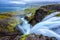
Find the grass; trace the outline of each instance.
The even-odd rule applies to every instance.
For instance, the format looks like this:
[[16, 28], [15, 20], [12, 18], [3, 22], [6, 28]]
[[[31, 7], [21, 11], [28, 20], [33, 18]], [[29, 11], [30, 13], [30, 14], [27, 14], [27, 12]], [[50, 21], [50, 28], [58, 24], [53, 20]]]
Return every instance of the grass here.
[[32, 8], [28, 8], [23, 11], [27, 14], [32, 13], [34, 16], [35, 11], [39, 8], [37, 7], [30, 7]]
[[[14, 16], [12, 16], [12, 14], [13, 12], [5, 12], [5, 13], [0, 13], [0, 20], [4, 21], [2, 22], [3, 24], [2, 24], [3, 26], [2, 27], [0, 22], [0, 32], [2, 30], [7, 32], [14, 32], [16, 30], [14, 29], [16, 25], [20, 24], [22, 21], [18, 19], [17, 19], [17, 17]], [[4, 27], [5, 24], [8, 26]], [[6, 23], [7, 23], [7, 24]], [[4, 29], [4, 30], [3, 29]]]
[[[52, 13], [56, 11], [54, 10], [50, 10], [47, 15], [51, 14]], [[60, 13], [56, 15], [57, 17], [60, 16]]]

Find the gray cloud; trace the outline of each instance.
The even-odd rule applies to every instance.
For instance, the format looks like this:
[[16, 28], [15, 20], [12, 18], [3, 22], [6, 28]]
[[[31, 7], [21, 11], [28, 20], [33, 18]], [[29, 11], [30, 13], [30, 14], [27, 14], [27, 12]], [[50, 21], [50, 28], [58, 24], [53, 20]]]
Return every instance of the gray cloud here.
[[6, 4], [10, 3], [21, 4], [29, 3], [38, 2], [48, 1], [52, 2], [54, 2], [52, 1], [59, 2], [60, 0], [0, 0], [0, 4]]

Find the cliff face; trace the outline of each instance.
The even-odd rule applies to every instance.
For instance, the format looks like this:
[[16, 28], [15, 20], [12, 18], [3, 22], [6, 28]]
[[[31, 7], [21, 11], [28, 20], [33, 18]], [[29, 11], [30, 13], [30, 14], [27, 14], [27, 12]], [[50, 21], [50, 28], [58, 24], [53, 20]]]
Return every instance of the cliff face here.
[[28, 22], [32, 25], [34, 25], [42, 20], [47, 14], [48, 10], [45, 10], [41, 8], [37, 9], [36, 11], [33, 19]]
[[60, 11], [60, 5], [46, 5], [48, 6], [43, 6], [36, 10], [34, 17], [34, 18], [29, 21], [30, 24], [34, 26], [34, 25], [42, 20], [45, 16], [50, 14], [51, 13], [56, 11]]

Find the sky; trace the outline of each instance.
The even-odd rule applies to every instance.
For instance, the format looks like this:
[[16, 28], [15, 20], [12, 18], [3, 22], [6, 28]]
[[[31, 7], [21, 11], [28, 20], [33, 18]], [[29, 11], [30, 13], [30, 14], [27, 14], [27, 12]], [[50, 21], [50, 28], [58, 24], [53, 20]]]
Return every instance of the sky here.
[[47, 2], [51, 1], [50, 2], [56, 1], [54, 2], [59, 2], [60, 0], [0, 0], [0, 4], [4, 4], [2, 3], [6, 4], [10, 3], [15, 4], [25, 4], [34, 2], [38, 2], [49, 1]]
[[[17, 7], [21, 5], [20, 4], [26, 5], [25, 4], [33, 3], [37, 2], [35, 3], [40, 2], [47, 2], [45, 1], [50, 2], [59, 2], [60, 0], [0, 0], [0, 11], [3, 11], [4, 9], [4, 11], [9, 9], [10, 12], [10, 9], [15, 9], [13, 10], [17, 9], [18, 10], [20, 8], [14, 8], [14, 7], [18, 6]], [[17, 5], [15, 4], [19, 4], [19, 5]], [[13, 8], [11, 8], [12, 6]], [[6, 4], [6, 5], [5, 6], [5, 4]], [[8, 5], [7, 6], [7, 4], [8, 4]], [[22, 8], [23, 8], [23, 7], [22, 6]]]

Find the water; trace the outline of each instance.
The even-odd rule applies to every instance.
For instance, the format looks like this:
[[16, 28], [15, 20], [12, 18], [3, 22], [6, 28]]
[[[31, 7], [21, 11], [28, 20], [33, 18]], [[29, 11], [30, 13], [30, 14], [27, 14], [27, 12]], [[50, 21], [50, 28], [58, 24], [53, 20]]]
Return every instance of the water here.
[[55, 16], [60, 13], [60, 12], [53, 12], [53, 13], [45, 17], [42, 21], [44, 21]]
[[9, 3], [5, 4], [6, 3], [1, 4], [0, 2], [0, 12], [8, 12], [17, 11], [24, 10], [26, 8], [25, 5], [19, 4], [14, 4], [10, 3], [9, 5]]
[[21, 18], [22, 22], [23, 20], [22, 25], [18, 25], [18, 29], [19, 27], [21, 29], [23, 34], [30, 34], [31, 25], [27, 23], [29, 22], [23, 18]]
[[25, 8], [17, 7], [0, 7], [0, 12], [8, 12], [19, 11], [24, 9]]
[[[58, 33], [60, 30], [55, 29], [57, 30], [52, 30], [50, 29], [58, 28], [60, 25], [60, 17], [56, 17], [55, 14], [59, 14], [60, 12], [54, 12], [54, 14], [53, 12], [51, 16], [51, 13], [48, 17], [47, 15], [43, 20], [45, 21], [42, 21], [33, 26], [33, 28], [29, 23], [28, 25], [28, 21], [24, 19], [24, 17], [20, 19], [23, 21], [22, 25], [18, 25], [18, 27], [21, 31], [22, 30], [23, 35], [24, 34], [27, 34], [34, 33], [38, 35], [43, 34], [44, 36], [55, 37], [58, 39], [60, 39], [60, 34]], [[52, 15], [53, 15], [53, 16], [52, 17]]]

